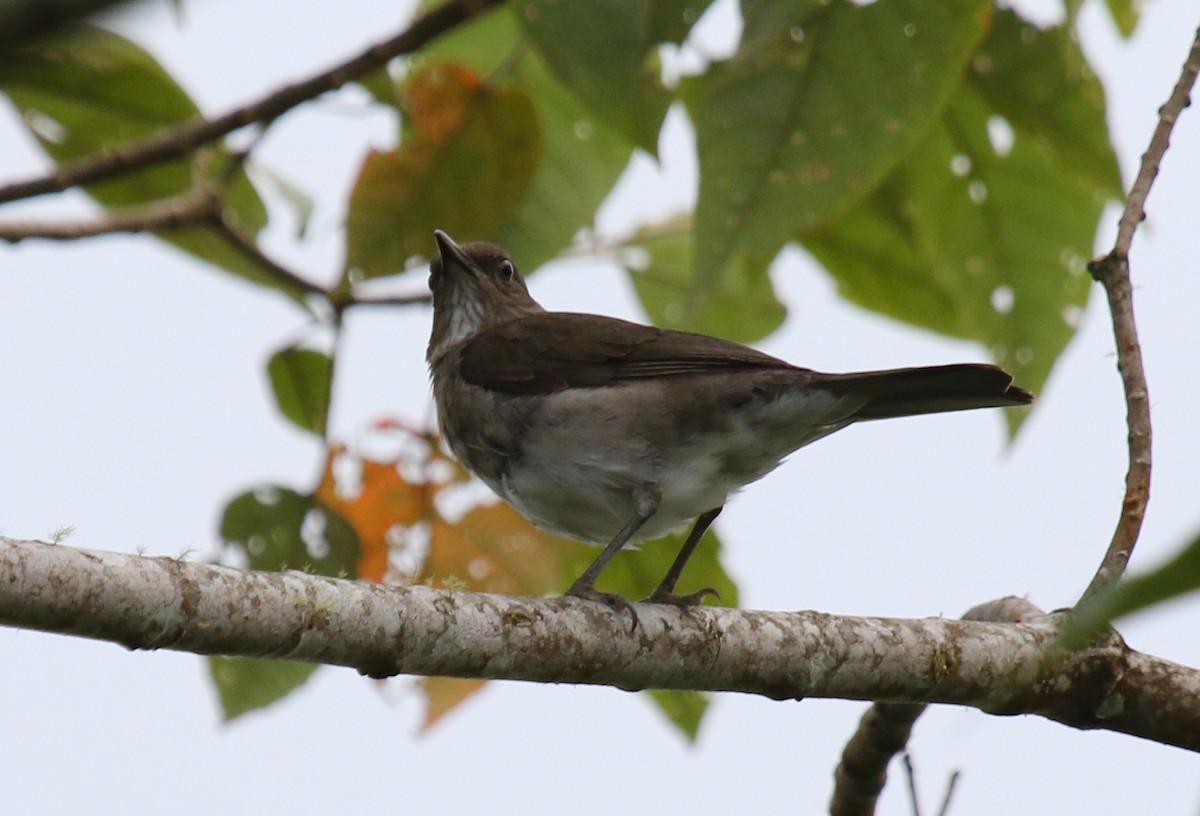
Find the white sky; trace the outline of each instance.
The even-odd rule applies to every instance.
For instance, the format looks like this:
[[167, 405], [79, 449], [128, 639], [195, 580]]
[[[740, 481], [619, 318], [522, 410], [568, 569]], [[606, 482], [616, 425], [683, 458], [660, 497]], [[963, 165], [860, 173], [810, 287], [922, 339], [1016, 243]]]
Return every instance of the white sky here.
[[[378, 686], [347, 670], [324, 668], [298, 695], [224, 728], [198, 656], [129, 652], [113, 645], [5, 629], [0, 630], [0, 792], [6, 813], [416, 812], [631, 813], [817, 813], [825, 808], [838, 755], [865, 705], [838, 701], [787, 703], [730, 695], [716, 699], [695, 746], [687, 747], [646, 700], [611, 689], [494, 684], [428, 735], [416, 734], [420, 706], [403, 677]], [[0, 246], [0, 441], [0, 532], [34, 538], [73, 524], [72, 546], [174, 555], [190, 548], [210, 553], [220, 507], [234, 491], [269, 479], [306, 486], [318, 467], [317, 446], [274, 414], [263, 373], [266, 356], [305, 331], [304, 317], [280, 298], [198, 265], [148, 239], [108, 238], [74, 246]], [[1016, 446], [1006, 452], [999, 418], [986, 412], [868, 425], [822, 441], [732, 502], [718, 524], [746, 606], [896, 616], [953, 615], [1000, 594], [1025, 594], [1047, 610], [1073, 602], [1099, 562], [1117, 513], [1124, 471], [1123, 407], [1099, 290]], [[1196, 813], [1200, 805], [1200, 764], [1193, 755], [1119, 735], [1077, 732], [1036, 718], [998, 719], [971, 710], [940, 708], [920, 720], [912, 747], [926, 810], [931, 813], [950, 770], [963, 770], [952, 813]], [[1200, 283], [1195, 238], [1200, 182], [1200, 117], [1188, 110], [1179, 126], [1133, 253], [1137, 306], [1155, 414], [1155, 491], [1134, 568], [1157, 563], [1200, 527], [1196, 488]], [[169, 66], [208, 112], [222, 110], [327, 64], [392, 31], [401, 15], [390, 2], [188, 2], [182, 29], [155, 3], [120, 23]], [[827, 278], [795, 251], [773, 269], [791, 318], [762, 348], [804, 365], [831, 371], [980, 359], [980, 349], [884, 321], [837, 301]], [[351, 95], [287, 117], [262, 145], [261, 158], [320, 197], [311, 240], [299, 252], [288, 248], [284, 224], [272, 234], [273, 250], [310, 274], [327, 274], [340, 257], [339, 207], [366, 140], [386, 144], [389, 122], [360, 113]], [[1113, 135], [1129, 177], [1189, 45], [1198, 18], [1193, 2], [1149, 2], [1139, 33], [1129, 45], [1118, 41], [1095, 0], [1084, 9], [1085, 46], [1108, 89]], [[352, 315], [340, 365], [334, 425], [343, 438], [362, 439], [369, 421], [386, 414], [422, 421], [430, 412], [423, 358], [430, 313], [417, 309]], [[562, 264], [535, 276], [531, 290], [548, 307], [642, 317], [623, 278], [600, 264]], [[1133, 647], [1200, 667], [1200, 598], [1129, 620], [1121, 629]], [[644, 160], [603, 212], [602, 228], [615, 229], [688, 198], [690, 163], [683, 159], [659, 179]], [[24, 177], [44, 162], [5, 110], [0, 122], [0, 178]], [[881, 812], [909, 813], [897, 770]], [[1029, 3], [1043, 20], [1057, 3]]]

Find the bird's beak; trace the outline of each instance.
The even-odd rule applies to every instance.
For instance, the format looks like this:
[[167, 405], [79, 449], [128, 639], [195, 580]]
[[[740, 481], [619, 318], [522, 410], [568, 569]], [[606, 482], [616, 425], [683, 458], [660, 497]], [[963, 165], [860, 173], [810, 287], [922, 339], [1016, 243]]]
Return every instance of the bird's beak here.
[[439, 252], [442, 267], [455, 266], [462, 269], [470, 269], [472, 265], [460, 246], [445, 232], [441, 230], [435, 230], [434, 233]]

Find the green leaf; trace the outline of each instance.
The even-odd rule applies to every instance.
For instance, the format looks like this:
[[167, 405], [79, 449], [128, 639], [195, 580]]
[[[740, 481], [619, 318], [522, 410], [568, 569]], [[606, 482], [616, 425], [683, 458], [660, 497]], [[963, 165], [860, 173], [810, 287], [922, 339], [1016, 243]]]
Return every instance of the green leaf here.
[[558, 0], [524, 0], [516, 5], [516, 14], [534, 47], [555, 76], [600, 119], [651, 154], [657, 154], [658, 133], [672, 97], [662, 83], [657, 48], [665, 35], [674, 38], [686, 35], [686, 19], [696, 19], [708, 3], [658, 3], [651, 0], [594, 0], [590, 2], [562, 2]]
[[798, 231], [813, 229], [835, 218], [866, 197], [926, 132], [959, 84], [966, 63], [985, 33], [991, 4], [982, 0], [930, 3], [920, 0], [894, 0], [862, 6], [843, 0], [800, 2], [792, 0], [760, 0], [745, 5], [745, 35], [736, 56], [685, 85], [689, 111], [695, 126], [701, 173], [696, 219], [696, 269], [701, 278], [716, 276], [739, 249], [766, 262]]
[[217, 691], [225, 720], [229, 721], [247, 712], [264, 707], [279, 700], [306, 682], [318, 666], [314, 664], [294, 661], [222, 656], [213, 655], [208, 658], [210, 675]]
[[695, 24], [711, 4], [712, 0], [650, 0], [647, 15], [646, 23], [648, 34], [646, 38], [647, 42], [680, 44], [684, 41]]
[[1197, 536], [1166, 563], [1147, 573], [1126, 578], [1075, 610], [1062, 637], [1069, 648], [1077, 648], [1115, 619], [1200, 590], [1200, 535]]
[[650, 689], [647, 694], [672, 724], [679, 728], [689, 742], [695, 742], [701, 721], [710, 703], [710, 695], [702, 692], [683, 690]]
[[777, 329], [786, 316], [786, 308], [776, 297], [770, 278], [762, 265], [743, 255], [735, 257], [724, 272], [714, 281], [696, 281], [691, 260], [693, 242], [690, 215], [681, 215], [657, 225], [645, 226], [623, 244], [618, 256], [629, 275], [641, 302], [652, 322], [663, 327], [720, 336], [742, 343], [756, 342]]
[[[472, 66], [480, 75], [492, 76], [525, 90], [533, 103], [542, 131], [541, 157], [520, 208], [504, 223], [491, 232], [474, 226], [462, 238], [491, 240], [507, 248], [524, 271], [530, 272], [568, 246], [577, 232], [591, 224], [595, 213], [628, 163], [633, 147], [632, 142], [602, 122], [553, 76], [536, 51], [521, 45], [521, 28], [510, 9], [502, 7], [455, 30], [424, 49], [420, 66], [451, 59]], [[430, 243], [422, 252], [426, 255], [433, 249]]]
[[258, 180], [281, 197], [290, 208], [296, 220], [296, 226], [294, 237], [298, 240], [304, 239], [315, 209], [315, 202], [311, 194], [281, 173], [260, 162], [253, 162], [252, 173]]
[[1139, 20], [1141, 3], [1136, 0], [1105, 0], [1107, 8], [1112, 19], [1122, 36], [1127, 39], [1132, 36]]
[[268, 364], [268, 373], [277, 405], [282, 413], [295, 424], [302, 429], [324, 437], [330, 401], [333, 371], [333, 359], [324, 353], [311, 349], [290, 347], [283, 349], [273, 355]]
[[[200, 116], [197, 106], [151, 55], [132, 42], [100, 28], [79, 26], [5, 55], [0, 64], [0, 89], [18, 108], [27, 127], [48, 155], [60, 164], [90, 156]], [[203, 147], [192, 157], [162, 162], [84, 187], [91, 196], [106, 207], [125, 207], [170, 198], [190, 190], [198, 167], [211, 175], [221, 173], [229, 156], [223, 147]], [[278, 279], [233, 247], [219, 233], [207, 227], [189, 226], [156, 232], [160, 238], [200, 258], [257, 283], [277, 288], [299, 299], [305, 294], [299, 286]], [[228, 217], [252, 239], [267, 222], [267, 211], [245, 174], [239, 171], [231, 183], [224, 204]]]
[[469, 66], [437, 62], [409, 77], [406, 89], [409, 113], [404, 141], [396, 151], [371, 151], [365, 158], [351, 194], [347, 223], [347, 275], [375, 277], [402, 272], [412, 258], [429, 254], [433, 230], [440, 228], [456, 236], [493, 232], [512, 217], [524, 199], [540, 157], [541, 128], [529, 95], [519, 86], [486, 84]]
[[[982, 342], [1024, 387], [1038, 390], [1073, 333], [1091, 288], [1085, 261], [1090, 256], [1097, 222], [1105, 200], [1120, 194], [1119, 176], [1106, 134], [1102, 93], [1065, 28], [1037, 31], [1009, 12], [997, 12], [989, 39], [974, 58], [969, 78], [919, 145], [868, 200], [833, 223], [797, 237], [831, 273], [844, 296], [865, 307], [941, 333]], [[1009, 424], [1014, 430], [1023, 412], [1009, 412]], [[1049, 94], [1056, 104], [1043, 104]]]
[[264, 486], [237, 496], [225, 508], [220, 527], [220, 535], [225, 542], [245, 553], [251, 569], [273, 571], [301, 569], [315, 574], [356, 578], [360, 547], [354, 529], [339, 515], [313, 498], [281, 486]]

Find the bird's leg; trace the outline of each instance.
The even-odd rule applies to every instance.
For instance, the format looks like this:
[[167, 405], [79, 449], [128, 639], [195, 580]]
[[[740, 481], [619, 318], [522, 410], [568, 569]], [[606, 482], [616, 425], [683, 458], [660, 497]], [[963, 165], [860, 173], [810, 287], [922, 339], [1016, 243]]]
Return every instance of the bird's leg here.
[[604, 603], [616, 610], [626, 609], [632, 618], [631, 632], [637, 628], [638, 616], [631, 603], [620, 594], [600, 591], [595, 588], [595, 582], [604, 568], [658, 509], [662, 492], [655, 486], [644, 486], [634, 490], [635, 513], [607, 545], [599, 555], [566, 591], [565, 595]]
[[706, 587], [695, 592], [684, 595], [674, 595], [675, 586], [687, 562], [706, 531], [722, 510], [723, 506], [705, 512], [699, 516], [675, 560], [658, 586], [651, 595], [643, 601], [650, 603], [660, 603], [681, 606], [691, 606], [700, 604], [706, 595], [712, 595], [719, 598], [719, 594], [714, 588]]

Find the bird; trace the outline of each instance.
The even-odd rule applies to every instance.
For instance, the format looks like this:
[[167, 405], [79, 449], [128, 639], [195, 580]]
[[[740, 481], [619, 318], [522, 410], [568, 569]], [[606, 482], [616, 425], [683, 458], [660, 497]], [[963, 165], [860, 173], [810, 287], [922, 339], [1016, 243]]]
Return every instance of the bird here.
[[487, 242], [456, 243], [445, 231], [434, 230], [437, 251], [430, 264], [433, 319], [427, 357], [440, 432], [449, 449], [462, 464], [538, 528], [604, 548], [564, 594], [629, 610], [637, 627], [636, 613], [626, 597], [595, 588], [602, 570], [623, 547], [663, 535], [692, 520], [692, 529], [662, 581], [644, 602], [691, 606], [716, 593], [711, 587], [677, 594], [676, 585], [694, 550], [731, 495], [775, 469], [790, 453], [857, 422], [972, 409], [1029, 405], [1034, 397], [1000, 367], [982, 362], [833, 374], [803, 368], [749, 347], [716, 337], [661, 328], [594, 314], [547, 311], [533, 299], [511, 256], [501, 247]]

